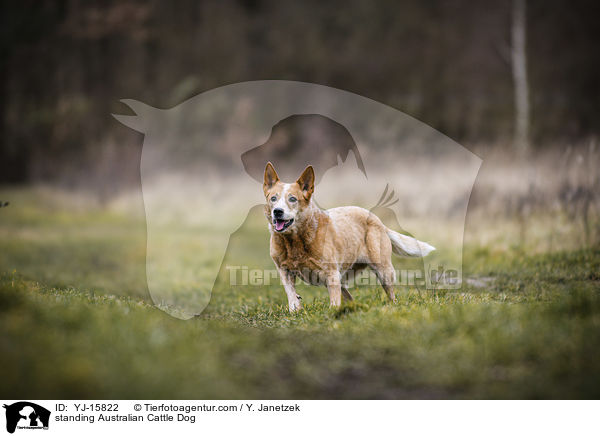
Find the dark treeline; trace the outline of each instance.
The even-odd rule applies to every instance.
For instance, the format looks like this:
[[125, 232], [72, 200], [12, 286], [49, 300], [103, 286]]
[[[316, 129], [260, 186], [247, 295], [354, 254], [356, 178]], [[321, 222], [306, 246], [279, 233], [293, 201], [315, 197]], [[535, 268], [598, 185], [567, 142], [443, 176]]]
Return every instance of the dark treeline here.
[[[2, 2], [1, 19], [0, 182], [55, 181], [71, 186], [86, 181], [93, 185], [108, 179], [135, 183], [142, 139], [110, 117], [111, 112], [128, 113], [117, 100], [130, 97], [158, 107], [171, 107], [202, 91], [240, 81], [267, 79], [299, 80], [332, 86], [373, 98], [412, 115], [463, 144], [483, 143], [509, 147], [514, 127], [514, 86], [511, 68], [511, 1], [405, 1], [283, 2], [256, 0], [220, 1], [24, 1]], [[527, 0], [527, 68], [531, 113], [530, 136], [534, 151], [558, 144], [583, 140], [600, 133], [600, 49], [599, 3], [592, 0]]]

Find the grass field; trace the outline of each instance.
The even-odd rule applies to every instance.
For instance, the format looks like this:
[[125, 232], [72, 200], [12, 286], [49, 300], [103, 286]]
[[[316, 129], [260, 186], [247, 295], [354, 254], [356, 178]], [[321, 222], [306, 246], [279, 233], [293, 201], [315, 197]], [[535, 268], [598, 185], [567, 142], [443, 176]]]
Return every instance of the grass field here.
[[283, 290], [274, 285], [249, 294], [225, 287], [217, 288], [205, 313], [187, 322], [173, 318], [151, 305], [145, 285], [145, 227], [143, 218], [85, 206], [64, 208], [60, 198], [31, 190], [3, 190], [0, 199], [11, 198], [11, 205], [0, 210], [0, 362], [4, 372], [0, 393], [5, 398], [475, 398], [597, 398], [600, 393], [600, 249], [592, 247], [573, 249], [550, 243], [552, 249], [540, 249], [536, 239], [494, 242], [494, 238], [479, 237], [474, 223], [464, 251], [464, 273], [470, 279], [460, 291], [405, 289], [399, 292], [397, 304], [389, 304], [380, 288], [354, 290], [356, 300], [336, 311], [329, 308], [325, 289], [303, 287], [304, 311], [289, 315]]

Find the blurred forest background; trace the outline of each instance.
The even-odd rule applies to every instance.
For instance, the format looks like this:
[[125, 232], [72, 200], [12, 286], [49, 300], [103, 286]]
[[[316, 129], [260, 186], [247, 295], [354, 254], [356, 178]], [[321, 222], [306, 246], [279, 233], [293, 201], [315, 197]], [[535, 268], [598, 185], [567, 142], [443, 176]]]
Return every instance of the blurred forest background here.
[[525, 72], [528, 152], [533, 155], [581, 144], [587, 145], [600, 133], [600, 25], [600, 3], [590, 0], [465, 1], [409, 1], [281, 2], [261, 0], [211, 1], [26, 1], [1, 3], [0, 184], [52, 183], [65, 188], [93, 188], [102, 198], [127, 187], [139, 186], [139, 160], [143, 138], [114, 120], [110, 113], [130, 113], [118, 99], [132, 98], [160, 108], [171, 107], [198, 93], [231, 83], [251, 80], [278, 79], [312, 82], [347, 90], [379, 101], [410, 114], [485, 157], [488, 150], [514, 151], [517, 106], [515, 59], [515, 8], [526, 5], [523, 29]]

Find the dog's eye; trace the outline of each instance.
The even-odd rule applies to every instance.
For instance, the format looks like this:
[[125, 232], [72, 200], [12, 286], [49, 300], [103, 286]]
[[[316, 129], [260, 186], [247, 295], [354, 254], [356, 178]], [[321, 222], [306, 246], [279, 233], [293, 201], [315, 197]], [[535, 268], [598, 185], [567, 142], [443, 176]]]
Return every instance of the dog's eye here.
[[292, 196], [289, 197], [289, 202], [291, 202], [292, 203], [297, 201], [297, 198]]
[[274, 202], [278, 199], [277, 198], [276, 196], [272, 196], [270, 200], [273, 202]]

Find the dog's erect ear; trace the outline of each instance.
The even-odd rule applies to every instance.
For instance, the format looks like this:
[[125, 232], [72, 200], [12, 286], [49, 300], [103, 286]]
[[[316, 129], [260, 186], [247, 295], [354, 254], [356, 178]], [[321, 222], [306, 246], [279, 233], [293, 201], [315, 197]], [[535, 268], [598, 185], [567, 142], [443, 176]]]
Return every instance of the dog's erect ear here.
[[279, 177], [272, 164], [268, 162], [265, 169], [264, 175], [263, 190], [266, 197], [269, 190], [279, 181]]
[[314, 186], [315, 176], [313, 168], [310, 164], [305, 169], [302, 174], [296, 182], [300, 187], [306, 200], [310, 200], [311, 197], [314, 191]]

